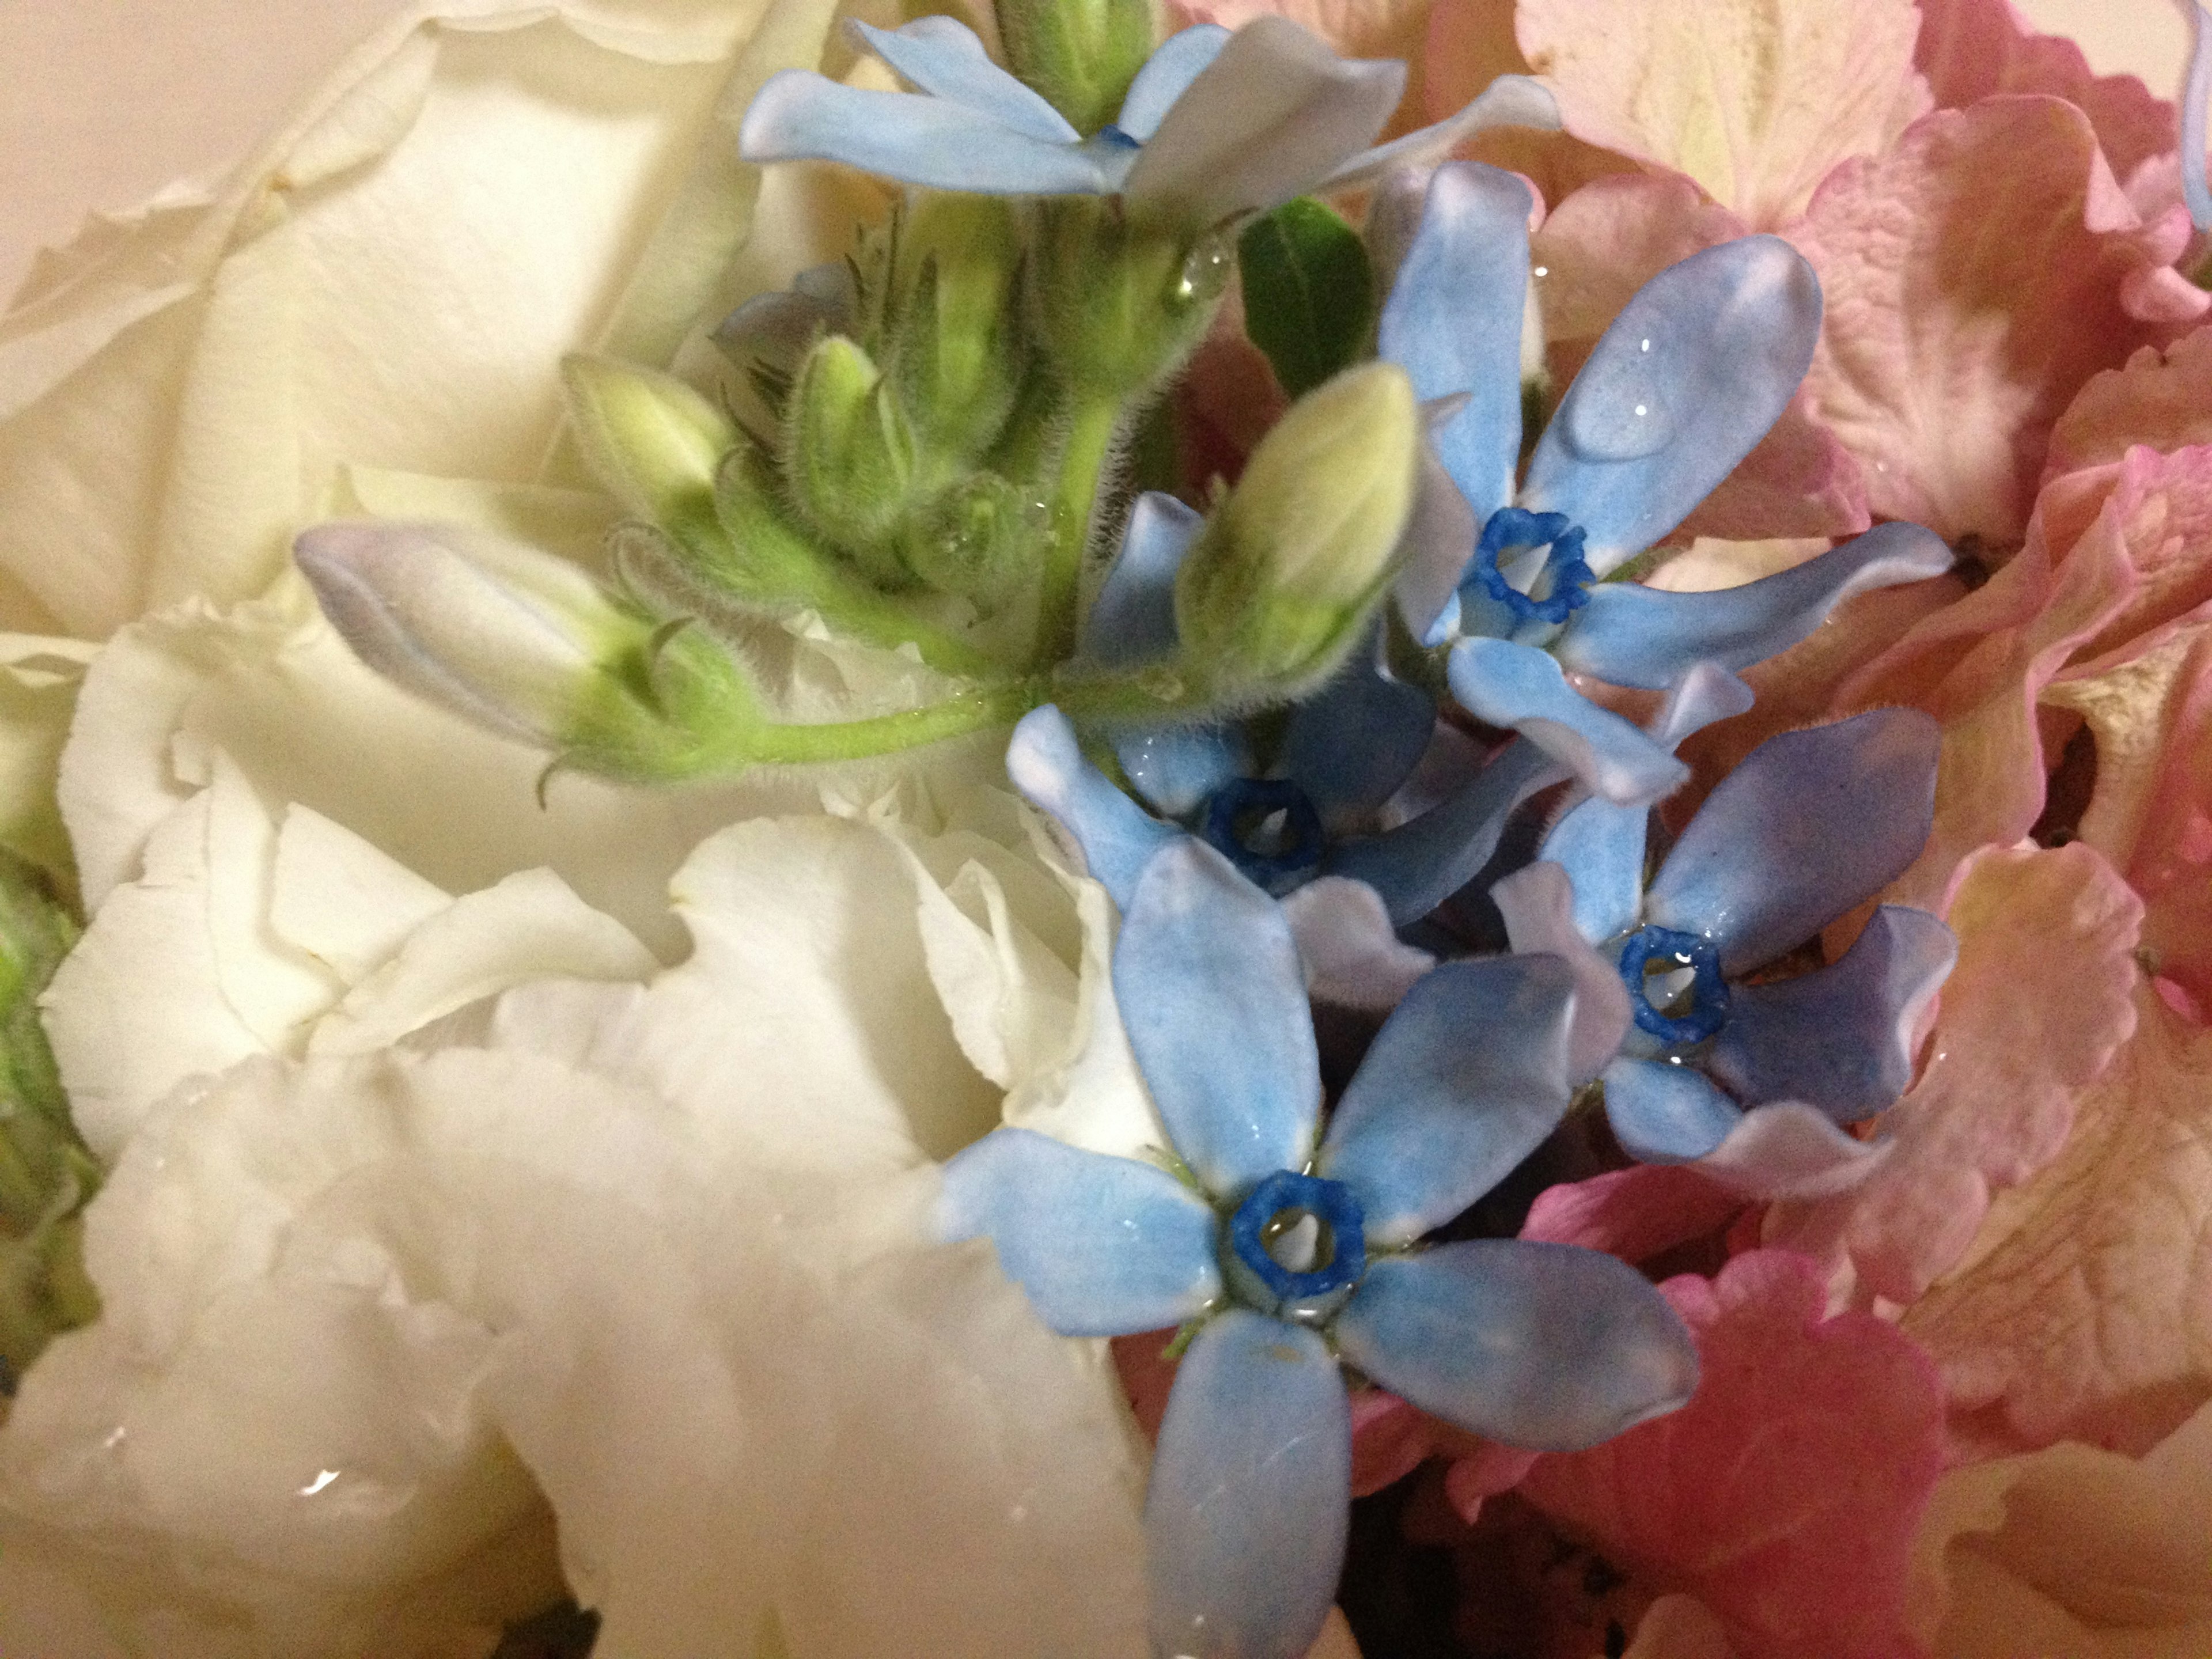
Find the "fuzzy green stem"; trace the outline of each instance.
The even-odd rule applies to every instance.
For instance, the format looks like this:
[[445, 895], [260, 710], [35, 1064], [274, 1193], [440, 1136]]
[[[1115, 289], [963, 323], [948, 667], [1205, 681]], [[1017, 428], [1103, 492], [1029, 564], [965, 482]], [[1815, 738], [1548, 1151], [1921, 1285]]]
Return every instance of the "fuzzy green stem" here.
[[1016, 720], [1042, 700], [1042, 686], [1036, 681], [1024, 681], [961, 691], [941, 703], [865, 720], [815, 724], [772, 724], [748, 730], [735, 757], [744, 764], [798, 764], [853, 760], [902, 750]]
[[1041, 669], [1074, 655], [1080, 584], [1102, 488], [1116, 449], [1123, 410], [1118, 398], [1079, 398], [1073, 407], [1052, 500], [1052, 532], [1046, 553], [1034, 665]]

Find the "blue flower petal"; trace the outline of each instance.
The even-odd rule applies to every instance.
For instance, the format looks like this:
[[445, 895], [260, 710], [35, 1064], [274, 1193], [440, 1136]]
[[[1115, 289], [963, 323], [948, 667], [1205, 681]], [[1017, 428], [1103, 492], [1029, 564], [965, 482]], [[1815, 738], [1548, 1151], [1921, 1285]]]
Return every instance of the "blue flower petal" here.
[[1048, 143], [1074, 145], [1082, 137], [1045, 99], [992, 60], [980, 39], [965, 26], [947, 16], [930, 15], [889, 32], [855, 20], [848, 24], [869, 49], [919, 90], [988, 116], [1006, 130]]
[[[1548, 833], [1538, 857], [1561, 864], [1572, 883], [1574, 925], [1583, 938], [1595, 945], [1634, 927], [1641, 918], [1649, 807], [1621, 806], [1592, 796], [1565, 811]], [[1648, 735], [1671, 753], [1687, 736], [1717, 720], [1744, 713], [1753, 705], [1753, 693], [1741, 679], [1710, 664], [1697, 664], [1675, 684]]]
[[1292, 710], [1284, 743], [1284, 771], [1303, 789], [1326, 823], [1334, 825], [1346, 815], [1380, 806], [1411, 775], [1430, 742], [1436, 721], [1435, 704], [1427, 694], [1381, 672], [1371, 644], [1355, 651], [1346, 665], [1316, 695]]
[[1510, 812], [1530, 796], [1559, 780], [1560, 771], [1551, 757], [1532, 743], [1516, 741], [1450, 795], [1419, 816], [1380, 836], [1337, 845], [1325, 854], [1322, 872], [1364, 882], [1382, 897], [1393, 924], [1403, 927], [1427, 915], [1482, 871], [1493, 854]]
[[1137, 665], [1172, 655], [1179, 641], [1174, 611], [1174, 585], [1182, 561], [1203, 528], [1203, 516], [1170, 495], [1149, 490], [1140, 495], [1132, 510], [1120, 551], [1098, 592], [1085, 624], [1082, 645], [1085, 656], [1100, 665], [1119, 668]]
[[1348, 1531], [1351, 1469], [1350, 1407], [1335, 1360], [1316, 1334], [1246, 1310], [1234, 1308], [1202, 1328], [1179, 1365], [1158, 1438], [1145, 1509], [1152, 1642], [1155, 1653], [1215, 1659], [1303, 1659], [1319, 1635], [1334, 1596]]
[[1341, 1353], [1362, 1371], [1419, 1407], [1489, 1439], [1529, 1449], [1568, 1452], [1587, 1448], [1685, 1403], [1697, 1388], [1699, 1362], [1689, 1333], [1654, 1286], [1628, 1264], [1603, 1253], [1562, 1244], [1494, 1239], [1464, 1242], [1375, 1262], [1334, 1328]]
[[1940, 730], [1933, 718], [1917, 710], [1886, 708], [1772, 738], [1761, 744], [1713, 791], [1663, 862], [1647, 895], [1644, 915], [1652, 924], [1710, 938], [1719, 946], [1723, 969], [1731, 975], [1759, 966], [1799, 945], [1901, 873], [1921, 851], [1932, 826]]
[[1316, 1169], [1352, 1188], [1364, 1211], [1370, 1243], [1405, 1243], [1455, 1216], [1504, 1178], [1562, 1120], [1570, 1098], [1568, 1042], [1575, 981], [1567, 963], [1547, 955], [1492, 957], [1443, 963], [1416, 982], [1385, 1024], [1334, 1110]]
[[1739, 586], [1707, 592], [1673, 592], [1628, 582], [1601, 584], [1590, 590], [1587, 605], [1552, 648], [1565, 666], [1620, 685], [1650, 689], [1666, 687], [1694, 662], [1707, 661], [1735, 670], [1765, 660], [1808, 636], [1840, 602], [1860, 592], [1925, 580], [1949, 569], [1954, 556], [1941, 538], [1919, 526], [1899, 521], [1881, 526], [1797, 567]]
[[1197, 811], [1213, 794], [1237, 780], [1251, 775], [1254, 762], [1240, 727], [1231, 726], [1146, 726], [1117, 732], [1113, 738], [1114, 751], [1133, 787], [1157, 811], [1182, 819]]
[[1180, 835], [1153, 856], [1137, 881], [1113, 958], [1112, 980], [1132, 1050], [1178, 1154], [1212, 1195], [1231, 1199], [1276, 1170], [1301, 1169], [1311, 1156], [1321, 1098], [1318, 1061], [1303, 970], [1291, 929], [1279, 908], [1212, 848]]
[[[1394, 599], [1409, 631], [1426, 646], [1441, 644], [1458, 625], [1457, 586], [1480, 538], [1480, 522], [1439, 459], [1432, 440], [1423, 443], [1419, 454], [1414, 506], [1400, 547], [1401, 565], [1393, 583]], [[1422, 408], [1431, 432], [1454, 421], [1469, 399], [1455, 398], [1428, 401]]]
[[1135, 1161], [1083, 1150], [1029, 1131], [1002, 1127], [966, 1148], [946, 1164], [936, 1223], [946, 1241], [989, 1237], [1007, 1276], [1020, 1285], [1042, 1320], [1063, 1336], [1111, 1336], [1174, 1326], [1200, 1314], [1223, 1291], [1216, 1255], [1218, 1218], [1206, 1200], [1163, 1170]]
[[1016, 726], [1006, 758], [1010, 778], [1026, 799], [1056, 820], [1080, 845], [1091, 875], [1104, 885], [1119, 908], [1127, 913], [1138, 874], [1158, 849], [1182, 837], [1180, 831], [1155, 819], [1085, 760], [1073, 726], [1056, 707], [1047, 704], [1030, 712]]
[[1735, 988], [1729, 1021], [1717, 1036], [1705, 1063], [1715, 1078], [1747, 1106], [1791, 1099], [1815, 1106], [1839, 1125], [1858, 1121], [1891, 1106], [1911, 1079], [1913, 1029], [1919, 1013], [1947, 977], [1957, 957], [1957, 939], [1942, 921], [1917, 908], [1880, 906], [1842, 960], [1811, 974], [1771, 984]]
[[1348, 159], [1312, 187], [1315, 193], [1324, 194], [1372, 185], [1394, 170], [1437, 162], [1474, 133], [1500, 126], [1516, 126], [1540, 131], [1558, 131], [1561, 124], [1556, 103], [1542, 83], [1528, 76], [1510, 75], [1495, 77], [1483, 93], [1450, 117]]
[[1618, 804], [1647, 803], [1667, 794], [1688, 778], [1689, 769], [1630, 722], [1589, 701], [1568, 684], [1557, 662], [1546, 652], [1505, 640], [1466, 639], [1452, 648], [1447, 674], [1454, 697], [1466, 710], [1490, 724], [1515, 729], [1567, 767], [1591, 792]]
[[1417, 232], [1401, 266], [1379, 325], [1377, 354], [1405, 368], [1419, 398], [1468, 394], [1465, 405], [1432, 435], [1437, 455], [1480, 525], [1510, 500], [1521, 442], [1521, 349], [1529, 275], [1527, 220], [1532, 207], [1528, 186], [1513, 173], [1479, 163], [1458, 162], [1438, 168], [1430, 185]]
[[1639, 920], [1644, 892], [1644, 860], [1650, 813], [1649, 805], [1620, 806], [1593, 795], [1565, 811], [1547, 833], [1538, 856], [1564, 866], [1572, 884], [1572, 913], [1576, 931], [1593, 945], [1601, 943], [1635, 926]]
[[2182, 187], [2193, 224], [2199, 232], [2212, 228], [2212, 189], [2207, 183], [2208, 102], [2212, 102], [2212, 14], [2200, 0], [2191, 6], [2192, 49], [2182, 97], [2179, 155]]
[[1614, 1060], [1602, 1073], [1607, 1121], [1623, 1149], [1639, 1161], [1654, 1164], [1685, 1163], [1702, 1158], [1719, 1146], [1744, 1117], [1741, 1109], [1693, 1066], [1625, 1057]]
[[1340, 59], [1313, 35], [1285, 18], [1270, 14], [1243, 26], [1167, 112], [1154, 135], [1139, 153], [1123, 188], [1132, 205], [1207, 227], [1243, 212], [1267, 210], [1310, 188], [1338, 163], [1370, 144], [1401, 100], [1406, 74], [1404, 64]]
[[1133, 81], [1115, 123], [1122, 134], [1141, 144], [1152, 138], [1170, 109], [1220, 53], [1231, 38], [1231, 31], [1218, 25], [1195, 25], [1176, 33], [1154, 51]]
[[1820, 286], [1812, 268], [1787, 242], [1771, 235], [1753, 235], [1705, 250], [1658, 273], [1635, 295], [1602, 336], [1538, 444], [1520, 500], [1525, 508], [1562, 513], [1587, 532], [1586, 558], [1600, 576], [1662, 538], [1717, 486], [1769, 429], [1788, 404], [1811, 361], [1822, 314]]
[[932, 96], [854, 88], [807, 70], [788, 70], [770, 77], [748, 108], [740, 131], [740, 154], [755, 163], [808, 159], [832, 161], [908, 184], [988, 194], [1103, 194], [1115, 188], [1115, 172], [1095, 148], [1048, 142], [1012, 130], [989, 115]]

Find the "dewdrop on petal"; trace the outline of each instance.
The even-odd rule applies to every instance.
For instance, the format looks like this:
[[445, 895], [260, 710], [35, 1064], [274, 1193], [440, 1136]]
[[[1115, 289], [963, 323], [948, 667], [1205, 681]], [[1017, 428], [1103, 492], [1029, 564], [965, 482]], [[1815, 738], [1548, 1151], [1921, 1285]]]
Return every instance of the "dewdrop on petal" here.
[[1297, 404], [1260, 444], [1234, 491], [1219, 507], [1182, 567], [1176, 590], [1176, 615], [1187, 663], [1219, 695], [1292, 695], [1332, 671], [1390, 578], [1414, 499], [1422, 422], [1409, 380], [1395, 365], [1372, 363], [1346, 371]]
[[365, 663], [398, 685], [485, 728], [549, 751], [578, 769], [636, 780], [680, 778], [731, 764], [762, 715], [743, 669], [697, 629], [669, 628], [615, 598], [573, 564], [530, 547], [453, 526], [358, 521], [319, 526], [298, 538], [294, 554], [330, 621]]

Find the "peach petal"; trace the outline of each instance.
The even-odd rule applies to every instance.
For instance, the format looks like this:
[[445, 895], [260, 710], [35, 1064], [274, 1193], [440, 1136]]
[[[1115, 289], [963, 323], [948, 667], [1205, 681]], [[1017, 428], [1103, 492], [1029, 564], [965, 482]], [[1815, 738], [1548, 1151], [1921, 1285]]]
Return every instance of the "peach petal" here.
[[2087, 381], [2053, 428], [2045, 474], [2046, 479], [2093, 465], [2117, 462], [2136, 444], [2168, 452], [2187, 446], [2212, 442], [2212, 328], [2196, 330], [2161, 351], [2154, 346], [2139, 347], [2121, 368], [2101, 370]]

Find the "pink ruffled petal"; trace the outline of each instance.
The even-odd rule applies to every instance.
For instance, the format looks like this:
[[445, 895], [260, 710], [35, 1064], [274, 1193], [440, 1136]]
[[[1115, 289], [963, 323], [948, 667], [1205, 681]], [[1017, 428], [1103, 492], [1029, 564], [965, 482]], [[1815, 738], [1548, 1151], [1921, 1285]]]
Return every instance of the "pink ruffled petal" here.
[[2033, 33], [2021, 26], [2019, 12], [2006, 0], [1920, 0], [1921, 27], [1913, 57], [1940, 108], [1963, 108], [1990, 95], [2046, 93], [2078, 106], [2089, 118], [2113, 173], [2124, 181], [2146, 161], [2172, 150], [2178, 119], [2174, 106], [2132, 75], [2099, 76], [2092, 71], [2079, 46], [2065, 37]]
[[2120, 461], [2129, 448], [2138, 444], [2168, 452], [2187, 446], [2212, 442], [2212, 329], [2198, 329], [2161, 352], [2150, 345], [2138, 349], [2120, 368], [2101, 370], [2087, 382], [2053, 428], [2045, 469], [2046, 479], [2089, 466]]
[[1960, 939], [1960, 958], [1943, 989], [1925, 1073], [1882, 1121], [1893, 1146], [1886, 1164], [1859, 1191], [1814, 1205], [1780, 1205], [1768, 1218], [1769, 1241], [1801, 1246], [1834, 1238], [1848, 1251], [1864, 1287], [1899, 1303], [1915, 1299], [1965, 1255], [1986, 1212], [1991, 1191], [2021, 1185], [2052, 1159], [2064, 1145], [2078, 1092], [2098, 1077], [2134, 1029], [2135, 948], [2143, 907], [2102, 855], [2084, 844], [2057, 849], [1986, 849], [1966, 860], [1946, 918]]
[[1735, 1258], [1714, 1281], [1686, 1275], [1661, 1287], [1697, 1336], [1704, 1380], [1688, 1407], [1585, 1453], [1540, 1458], [1519, 1490], [1653, 1587], [1692, 1593], [1717, 1616], [1743, 1659], [1892, 1659], [1915, 1651], [1905, 1623], [1905, 1583], [1914, 1529], [1942, 1464], [1942, 1399], [1934, 1369], [1915, 1344], [1887, 1323], [1863, 1313], [1822, 1318], [1823, 1282], [1811, 1263], [1790, 1252], [1760, 1250]]
[[1578, 1182], [1550, 1187], [1535, 1199], [1519, 1236], [1524, 1239], [1571, 1244], [1613, 1254], [1632, 1263], [1642, 1262], [1682, 1244], [1718, 1232], [1743, 1207], [1745, 1200], [1690, 1165], [1638, 1165]]
[[2137, 984], [2136, 1034], [2077, 1103], [2075, 1127], [2063, 1152], [1985, 1225], [1972, 1266], [1936, 1286], [1905, 1313], [1904, 1326], [1942, 1365], [1960, 1437], [1984, 1450], [2033, 1449], [2067, 1437], [2135, 1454], [2148, 1450], [2212, 1397], [2212, 1030], [2178, 1016], [2147, 981]]
[[2054, 98], [2002, 97], [1917, 122], [1887, 155], [1847, 165], [1828, 179], [1791, 236], [1818, 270], [1827, 302], [1826, 326], [1807, 382], [1815, 411], [1866, 468], [1869, 506], [1875, 516], [1914, 519], [1953, 540], [1971, 532], [2001, 546], [2020, 538], [2041, 471], [2048, 429], [2088, 376], [2150, 337], [2121, 305], [2121, 279], [2142, 262], [2142, 223], [2118, 190], [2086, 115]]
[[1846, 158], [1879, 153], [1911, 118], [1929, 107], [1927, 90], [1911, 64], [1919, 15], [1909, 0], [1677, 0], [1662, 6], [1640, 0], [1521, 0], [1515, 21], [1519, 45], [1534, 70], [1550, 78], [1567, 131], [1586, 142], [1687, 175], [1755, 229], [1775, 228], [1800, 210], [1822, 178]]

